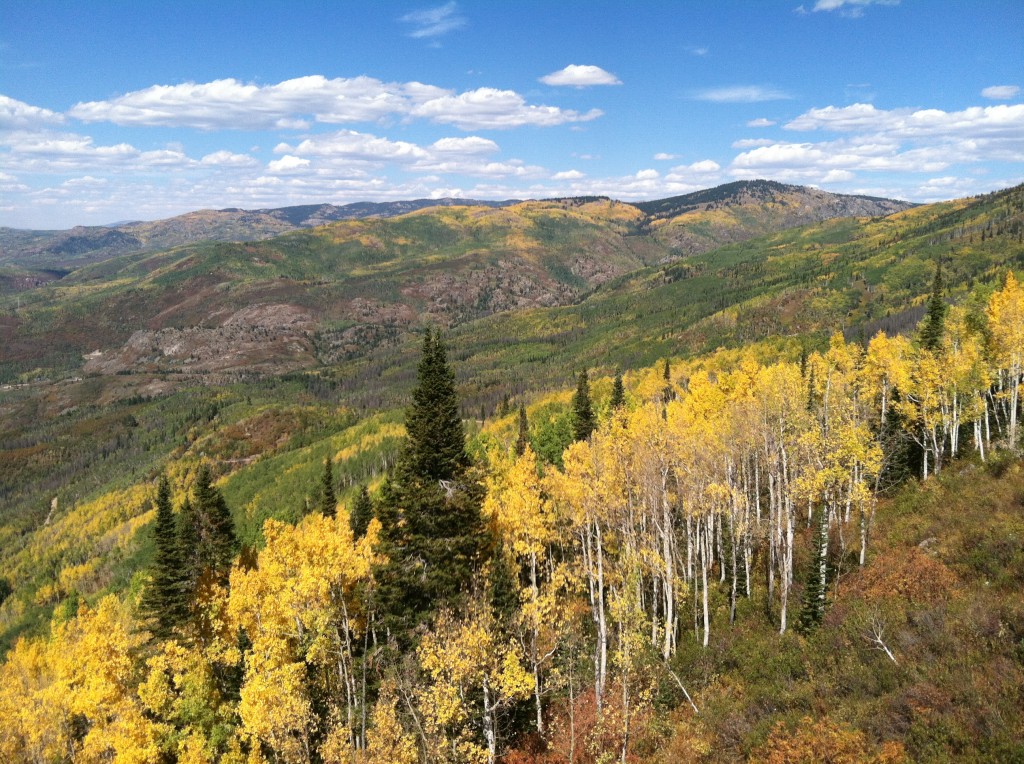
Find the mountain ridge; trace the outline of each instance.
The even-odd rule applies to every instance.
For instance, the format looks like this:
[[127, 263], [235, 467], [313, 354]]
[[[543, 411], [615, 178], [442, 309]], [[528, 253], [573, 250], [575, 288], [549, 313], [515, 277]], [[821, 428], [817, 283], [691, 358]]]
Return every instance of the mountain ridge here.
[[[156, 251], [203, 241], [254, 241], [344, 220], [394, 217], [433, 207], [474, 206], [502, 208], [519, 204], [524, 200], [494, 201], [452, 198], [375, 202], [357, 202], [339, 206], [327, 203], [247, 210], [242, 208], [202, 209], [165, 219], [110, 226], [81, 226], [59, 231], [13, 229], [0, 227], [0, 263], [32, 268], [76, 267], [135, 252]], [[638, 223], [638, 231], [644, 233], [683, 214], [704, 211], [729, 203], [734, 207], [783, 202], [789, 209], [751, 216], [750, 222], [741, 222], [721, 228], [729, 234], [718, 244], [736, 241], [761, 233], [842, 216], [887, 214], [914, 206], [907, 202], [838, 194], [762, 180], [739, 181], [686, 195], [645, 202], [618, 202], [635, 207], [650, 219]], [[717, 243], [714, 235], [701, 234], [699, 245], [691, 234], [682, 247], [679, 232], [674, 228], [666, 241], [686, 255], [705, 250]], [[546, 198], [542, 202], [578, 204], [615, 200], [599, 196]], [[692, 226], [682, 226], [688, 233]]]

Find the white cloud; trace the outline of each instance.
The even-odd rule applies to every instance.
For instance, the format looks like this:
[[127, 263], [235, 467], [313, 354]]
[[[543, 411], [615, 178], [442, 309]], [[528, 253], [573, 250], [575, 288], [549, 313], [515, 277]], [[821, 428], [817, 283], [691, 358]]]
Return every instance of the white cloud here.
[[583, 87], [601, 85], [621, 85], [621, 81], [614, 75], [597, 66], [591, 65], [579, 65], [571, 64], [562, 69], [539, 78], [540, 82], [553, 86], [566, 86]]
[[600, 110], [594, 109], [582, 114], [573, 110], [564, 110], [556, 107], [530, 105], [517, 92], [484, 87], [457, 95], [450, 95], [431, 99], [416, 106], [411, 112], [412, 116], [423, 117], [438, 123], [451, 124], [463, 129], [505, 129], [523, 126], [537, 126], [544, 127], [592, 120], [603, 115]]
[[745, 124], [749, 127], [756, 128], [760, 128], [773, 126], [777, 123], [775, 121], [764, 118], [758, 118], [749, 121]]
[[551, 176], [553, 180], [577, 180], [586, 177], [585, 174], [577, 170], [573, 169], [573, 170], [558, 172]]
[[178, 149], [143, 151], [127, 143], [111, 145], [95, 145], [91, 137], [72, 133], [14, 131], [4, 135], [0, 143], [11, 149], [4, 159], [8, 167], [24, 171], [52, 174], [102, 169], [144, 172], [155, 170], [178, 170], [198, 166], [197, 162]]
[[350, 130], [343, 130], [328, 134], [318, 135], [304, 140], [294, 147], [284, 142], [274, 148], [274, 153], [287, 153], [295, 155], [378, 162], [386, 161], [409, 162], [426, 158], [430, 155], [426, 150], [415, 144], [403, 141], [396, 141]]
[[0, 130], [12, 130], [29, 129], [47, 125], [63, 123], [64, 119], [63, 115], [44, 108], [34, 106], [0, 94]]
[[471, 136], [462, 138], [442, 138], [432, 144], [430, 148], [436, 152], [466, 154], [487, 154], [496, 152], [500, 150], [498, 144], [491, 140], [476, 136]]
[[464, 27], [467, 22], [466, 18], [458, 13], [458, 4], [453, 1], [437, 7], [415, 11], [400, 17], [399, 21], [415, 26], [407, 35], [414, 38], [435, 38]]
[[899, 138], [916, 138], [927, 137], [971, 140], [1002, 139], [1024, 145], [1024, 104], [972, 107], [956, 112], [948, 112], [936, 109], [913, 110], [909, 109], [881, 110], [870, 104], [857, 103], [846, 107], [831, 106], [807, 111], [785, 125], [785, 129], [798, 131], [825, 130], [836, 132], [865, 132]]
[[731, 144], [731, 148], [742, 149], [773, 145], [776, 141], [772, 139], [740, 139], [735, 141]]
[[240, 167], [255, 166], [259, 164], [257, 160], [248, 155], [235, 153], [225, 150], [220, 150], [206, 155], [200, 160], [201, 164], [211, 166], [223, 166]]
[[668, 153], [660, 152], [654, 155], [652, 159], [659, 161], [669, 161], [674, 160], [680, 158], [680, 155]]
[[1020, 92], [1020, 87], [1016, 85], [997, 85], [984, 88], [981, 92], [981, 95], [986, 98], [996, 100], [1008, 100], [1017, 96]]
[[267, 166], [268, 171], [272, 173], [288, 173], [303, 170], [310, 167], [311, 163], [309, 159], [298, 157], [287, 153], [286, 155], [277, 160], [270, 161]]
[[638, 171], [635, 175], [636, 180], [652, 180], [661, 177], [657, 170], [651, 169], [645, 169]]
[[720, 103], [751, 103], [791, 99], [791, 95], [776, 88], [751, 85], [747, 86], [735, 86], [707, 89], [699, 92], [693, 97], [698, 100]]
[[862, 16], [865, 8], [871, 5], [893, 6], [899, 4], [900, 0], [817, 0], [812, 10], [816, 12], [821, 11], [838, 11], [841, 15], [853, 18]]
[[554, 107], [528, 104], [522, 96], [513, 91], [482, 88], [461, 93], [418, 82], [388, 83], [369, 77], [327, 79], [321, 75], [311, 75], [264, 86], [242, 83], [233, 79], [175, 85], [157, 85], [104, 101], [82, 102], [69, 109], [69, 115], [86, 122], [107, 121], [126, 126], [175, 126], [207, 130], [230, 129], [308, 129], [308, 117], [327, 124], [377, 121], [390, 116], [420, 117], [469, 129], [518, 127], [523, 125], [546, 126], [589, 120], [601, 115], [598, 109], [583, 114]]

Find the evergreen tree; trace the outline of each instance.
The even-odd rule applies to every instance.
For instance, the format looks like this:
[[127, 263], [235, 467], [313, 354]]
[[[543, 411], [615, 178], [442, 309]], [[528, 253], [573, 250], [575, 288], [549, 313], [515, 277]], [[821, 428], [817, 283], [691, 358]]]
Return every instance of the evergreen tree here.
[[413, 403], [406, 413], [406, 428], [408, 436], [405, 458], [412, 474], [432, 480], [449, 480], [464, 472], [469, 465], [469, 458], [465, 448], [465, 437], [459, 409], [454, 372], [448, 363], [444, 344], [435, 332], [428, 330], [424, 341], [422, 357], [418, 369], [417, 386], [413, 393]]
[[319, 509], [324, 516], [333, 518], [336, 514], [337, 502], [334, 486], [332, 463], [332, 459], [326, 458], [324, 464], [324, 471], [321, 479], [319, 505]]
[[177, 537], [175, 519], [172, 511], [169, 484], [166, 476], [161, 476], [157, 489], [156, 506], [157, 513], [154, 528], [156, 550], [150, 571], [150, 583], [144, 592], [141, 603], [141, 611], [155, 619], [154, 634], [161, 639], [168, 639], [175, 628], [185, 622], [188, 616], [188, 602], [182, 567], [182, 556]]
[[515, 447], [515, 452], [517, 456], [522, 456], [530, 442], [529, 437], [529, 425], [525, 405], [521, 404], [518, 411], [518, 432]]
[[448, 363], [444, 346], [437, 334], [427, 332], [412, 403], [406, 414], [407, 442], [395, 470], [384, 485], [377, 506], [377, 516], [382, 525], [379, 550], [386, 561], [375, 569], [376, 595], [385, 628], [405, 648], [413, 641], [416, 628], [428, 622], [434, 612], [445, 607], [455, 607], [462, 601], [483, 558], [485, 537], [481, 513], [484, 491], [482, 483], [470, 468], [458, 405], [453, 372]]
[[208, 464], [200, 467], [193, 490], [192, 500], [182, 507], [179, 537], [183, 554], [183, 566], [188, 589], [192, 591], [203, 573], [210, 573], [222, 580], [226, 580], [238, 546], [231, 514], [221, 493], [212, 483], [212, 477]]
[[572, 401], [572, 414], [573, 436], [575, 441], [587, 440], [596, 428], [596, 423], [592, 406], [587, 372], [585, 369], [578, 375], [577, 388]]
[[824, 616], [825, 602], [828, 584], [828, 555], [829, 533], [828, 512], [823, 508], [819, 516], [818, 525], [815, 535], [815, 543], [803, 595], [801, 612], [799, 616], [798, 629], [801, 633], [807, 634], [821, 624]]
[[922, 347], [933, 352], [937, 351], [941, 346], [945, 328], [945, 320], [948, 309], [943, 297], [944, 287], [941, 268], [941, 260], [937, 260], [931, 295], [928, 302], [926, 315], [920, 333], [920, 342]]
[[662, 392], [663, 403], [666, 405], [676, 397], [675, 390], [672, 385], [671, 378], [671, 368], [669, 359], [667, 357], [664, 361], [663, 372], [663, 378], [665, 382], [665, 385]]
[[625, 403], [625, 394], [621, 369], [617, 369], [613, 384], [612, 392], [610, 400], [610, 407], [613, 411], [622, 407]]
[[367, 487], [364, 485], [360, 489], [355, 501], [351, 512], [349, 518], [350, 527], [355, 538], [362, 538], [366, 533], [370, 522], [374, 515], [374, 511], [372, 501]]

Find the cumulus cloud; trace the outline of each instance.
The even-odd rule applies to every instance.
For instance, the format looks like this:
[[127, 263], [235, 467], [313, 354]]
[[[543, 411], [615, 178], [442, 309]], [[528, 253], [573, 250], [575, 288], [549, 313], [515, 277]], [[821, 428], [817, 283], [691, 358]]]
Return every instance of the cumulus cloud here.
[[61, 114], [44, 108], [31, 105], [4, 95], [0, 95], [0, 130], [21, 130], [62, 123], [65, 117]]
[[669, 161], [674, 160], [679, 158], [679, 155], [669, 153], [659, 152], [654, 155], [652, 159], [659, 161]]
[[706, 89], [697, 93], [694, 98], [698, 100], [720, 103], [751, 103], [791, 99], [791, 95], [777, 88], [753, 85], [745, 85]]
[[538, 79], [542, 83], [553, 86], [564, 86], [583, 87], [601, 85], [621, 85], [621, 81], [614, 75], [597, 66], [591, 65], [580, 65], [570, 64], [563, 69], [546, 75]]
[[586, 177], [585, 174], [577, 170], [573, 169], [574, 170], [563, 171], [555, 173], [552, 177], [553, 180], [577, 180]]
[[404, 15], [399, 20], [414, 27], [408, 33], [408, 37], [419, 38], [435, 38], [464, 27], [467, 23], [467, 19], [458, 13], [458, 4], [453, 1], [437, 7], [414, 11]]
[[935, 109], [912, 110], [908, 109], [882, 110], [870, 104], [857, 103], [846, 107], [831, 106], [809, 110], [785, 125], [785, 129], [799, 131], [822, 130], [837, 132], [868, 132], [897, 137], [942, 137], [971, 139], [1004, 138], [1024, 143], [1024, 104], [981, 107], [970, 107], [961, 111], [951, 112]]
[[328, 79], [320, 75], [309, 75], [269, 85], [246, 84], [231, 78], [204, 83], [188, 83], [177, 85], [156, 85], [107, 100], [78, 103], [67, 113], [85, 122], [106, 121], [125, 126], [162, 126], [189, 127], [204, 130], [235, 129], [308, 129], [309, 117], [320, 123], [335, 124], [378, 121], [389, 116], [420, 117], [469, 129], [528, 125], [549, 126], [592, 119], [601, 115], [597, 109], [583, 114], [554, 107], [528, 104], [522, 96], [512, 91], [485, 88], [461, 93], [419, 82], [387, 83], [367, 76]]
[[777, 123], [775, 121], [764, 118], [759, 118], [748, 121], [746, 124], [748, 127], [757, 128], [761, 128], [773, 126]]
[[144, 172], [152, 170], [177, 170], [195, 167], [199, 164], [178, 148], [143, 151], [127, 143], [120, 143], [112, 145], [96, 145], [91, 137], [72, 133], [14, 131], [3, 136], [2, 144], [11, 150], [4, 159], [9, 168], [40, 173], [65, 173], [86, 170], [106, 169]]
[[523, 126], [549, 127], [568, 123], [589, 121], [600, 117], [604, 113], [595, 108], [585, 113], [548, 106], [529, 105], [523, 97], [514, 91], [484, 87], [457, 95], [453, 94], [431, 99], [415, 106], [410, 113], [414, 116], [422, 117], [437, 123], [450, 124], [463, 129], [505, 129]]
[[1008, 100], [1017, 96], [1020, 92], [1020, 87], [1016, 85], [997, 85], [984, 88], [981, 92], [981, 95], [986, 98], [996, 100]]
[[249, 167], [259, 165], [258, 161], [249, 155], [236, 153], [225, 150], [220, 150], [203, 156], [199, 163], [209, 166], [234, 167]]

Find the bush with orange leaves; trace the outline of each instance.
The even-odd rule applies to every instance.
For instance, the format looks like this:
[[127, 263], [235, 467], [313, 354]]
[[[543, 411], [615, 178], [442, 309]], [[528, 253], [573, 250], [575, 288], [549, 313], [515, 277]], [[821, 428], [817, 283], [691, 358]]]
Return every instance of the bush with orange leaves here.
[[910, 762], [901, 743], [890, 741], [878, 746], [871, 745], [863, 733], [825, 718], [816, 721], [804, 716], [792, 731], [783, 721], [777, 724], [764, 744], [752, 753], [751, 761], [760, 764], [902, 764]]

